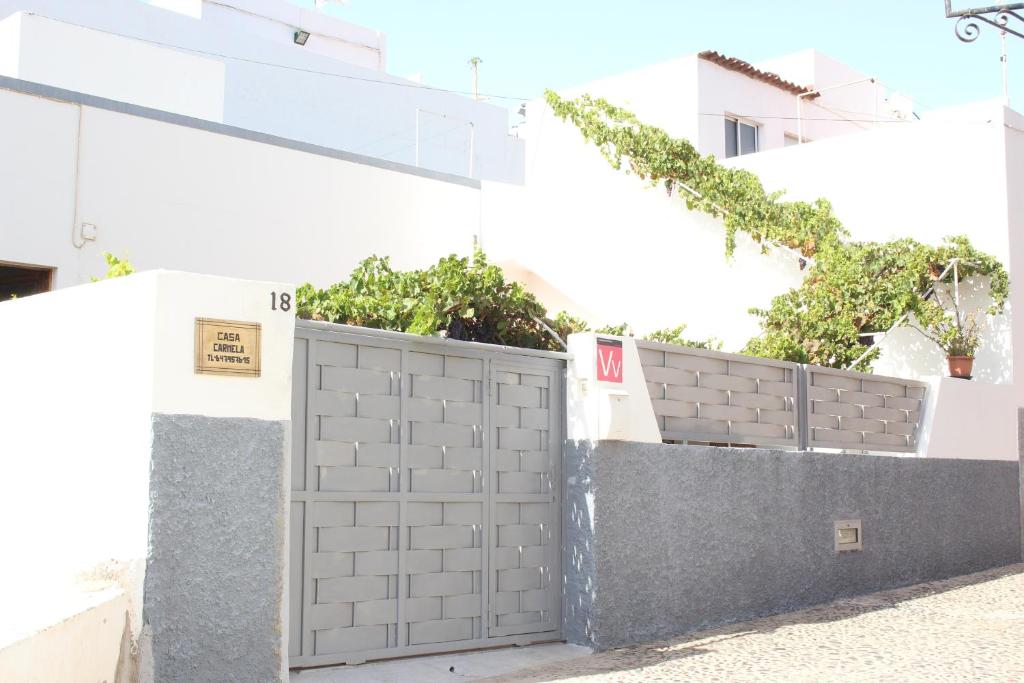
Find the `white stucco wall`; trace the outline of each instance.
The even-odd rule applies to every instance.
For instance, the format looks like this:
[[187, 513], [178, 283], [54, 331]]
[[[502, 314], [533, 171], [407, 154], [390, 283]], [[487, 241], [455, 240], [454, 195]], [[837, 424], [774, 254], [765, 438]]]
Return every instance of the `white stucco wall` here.
[[0, 60], [0, 75], [58, 87], [213, 121], [223, 121], [225, 88], [225, 63], [214, 59], [163, 48], [141, 41], [131, 40], [26, 13], [16, 13], [0, 21], [0, 35], [10, 36], [18, 47], [18, 58], [13, 69]]
[[0, 376], [4, 377], [0, 403], [3, 427], [0, 431], [0, 515], [5, 543], [15, 559], [0, 566], [0, 590], [27, 594], [70, 582], [73, 576], [106, 561], [139, 562], [146, 556], [150, 430], [153, 390], [155, 277], [109, 281], [0, 304]]
[[[804, 133], [815, 142], [783, 148], [785, 132], [796, 133], [793, 95], [694, 57], [569, 90], [568, 97], [588, 91], [635, 111], [641, 119], [684, 137], [698, 136], [700, 150], [722, 155], [724, 135], [721, 117], [693, 116], [693, 111], [744, 114], [754, 105], [764, 116], [761, 133], [768, 150], [723, 162], [756, 172], [768, 191], [785, 190], [787, 199], [828, 198], [855, 240], [886, 240], [907, 237], [935, 244], [947, 235], [967, 234], [977, 247], [999, 258], [1011, 271], [1012, 299], [1024, 296], [1014, 272], [1024, 263], [1024, 242], [1010, 238], [1024, 228], [1024, 198], [1012, 189], [1024, 182], [1024, 118], [1000, 106], [979, 105], [929, 116], [925, 121], [862, 126], [836, 121], [809, 123]], [[615, 172], [575, 128], [557, 121], [542, 103], [532, 103], [524, 133], [528, 141], [526, 188], [484, 185], [484, 243], [489, 252], [509, 261], [553, 308], [566, 307], [597, 324], [631, 321], [637, 334], [685, 321], [693, 338], [716, 336], [725, 340], [725, 350], [737, 350], [760, 329], [747, 308], [767, 306], [773, 297], [800, 283], [802, 275], [791, 252], [781, 251], [765, 256], [743, 236], [734, 262], [724, 260], [722, 223], [686, 210], [681, 202], [623, 172]], [[989, 320], [970, 385], [935, 385], [936, 434], [922, 454], [937, 457], [1016, 458], [1015, 406], [1024, 404], [1024, 391], [1013, 382], [1014, 359], [1024, 359], [1023, 333], [1008, 313]], [[904, 327], [881, 342], [883, 356], [874, 364], [877, 373], [913, 378], [946, 375], [946, 357], [916, 331]], [[819, 84], [844, 83], [859, 76], [817, 53], [802, 56]], [[872, 85], [832, 91], [829, 106], [869, 108], [882, 91]], [[654, 81], [691, 83], [697, 77], [700, 100], [696, 105], [674, 92], [657, 99]], [[983, 282], [964, 281], [961, 293], [967, 309], [988, 305]], [[984, 412], [971, 449], [959, 435], [971, 410]], [[804, 115], [831, 117], [808, 104]]]
[[[480, 191], [472, 185], [352, 162], [126, 114], [0, 90], [0, 261], [56, 267], [56, 287], [81, 283], [106, 272], [102, 251], [128, 257], [139, 270], [161, 267], [237, 277], [325, 285], [344, 279], [358, 262], [371, 254], [390, 255], [396, 267], [423, 267], [450, 253], [469, 253], [480, 224]], [[77, 250], [72, 242], [72, 227], [85, 223], [97, 226], [98, 239]]]
[[[662, 128], [671, 135], [688, 139], [703, 153], [725, 157], [725, 115], [740, 117], [758, 125], [760, 150], [783, 148], [786, 134], [798, 135], [797, 99], [794, 93], [691, 54], [686, 56], [594, 81], [565, 90], [563, 97], [575, 97], [585, 93], [605, 99], [634, 113], [642, 122]], [[824, 92], [819, 98], [806, 98], [802, 106], [804, 139], [816, 140], [870, 128], [875, 100], [883, 95], [880, 85], [863, 84]], [[813, 50], [792, 54], [767, 63], [754, 65], [770, 70], [778, 64], [791, 66], [788, 78], [797, 85], [825, 87], [865, 77], [852, 69]], [[528, 126], [521, 129], [529, 135], [539, 138], [541, 123], [528, 115]], [[532, 114], [544, 105], [533, 102], [529, 109]], [[813, 80], [816, 74], [825, 78], [820, 84]], [[833, 111], [824, 107], [842, 107]]]
[[[636, 114], [642, 121], [662, 128], [673, 136], [696, 140], [699, 122], [698, 110], [699, 104], [698, 59], [696, 55], [688, 55], [679, 58], [608, 77], [568, 89], [559, 93], [562, 97], [571, 98], [586, 94], [607, 99], [611, 104], [622, 107]], [[529, 103], [527, 118], [528, 127], [522, 129], [536, 141], [542, 136], [545, 123], [543, 100]], [[531, 149], [530, 156], [532, 164], [533, 154]]]
[[[158, 278], [159, 286], [154, 304], [155, 318], [153, 382], [153, 411], [159, 413], [201, 415], [212, 417], [242, 417], [276, 421], [290, 420], [292, 413], [292, 355], [294, 346], [295, 306], [286, 311], [272, 306], [271, 293], [275, 293], [278, 303], [286, 293], [294, 303], [294, 284], [264, 282], [169, 271], [157, 271], [154, 276]], [[194, 373], [194, 320], [198, 317], [259, 323], [261, 327], [261, 370], [258, 378], [221, 377]]]
[[947, 377], [932, 376], [925, 378], [929, 383], [928, 393], [921, 431], [922, 436], [918, 454], [932, 458], [959, 459], [984, 459], [1017, 461], [1019, 457], [1017, 430], [1017, 408], [1019, 404], [1015, 386], [1007, 384], [995, 384], [982, 381], [968, 381]]
[[[797, 119], [797, 98], [793, 93], [754, 79], [703, 59], [697, 59], [699, 99], [697, 103], [699, 128], [696, 138], [691, 138], [703, 154], [713, 154], [720, 159], [725, 157], [725, 114], [740, 117], [757, 124], [758, 129], [758, 150], [765, 151], [784, 147], [786, 134], [796, 138], [800, 129]], [[859, 121], [863, 116], [856, 117], [856, 122], [843, 120], [843, 116], [821, 107], [839, 98], [849, 107], [870, 108], [864, 101], [864, 94], [870, 98], [871, 93], [859, 93], [852, 99], [850, 93], [826, 92], [816, 99], [805, 98], [800, 113], [804, 138], [813, 141], [843, 135], [865, 129], [870, 125]], [[811, 86], [812, 82], [796, 81], [798, 85]]]
[[734, 259], [725, 259], [725, 235], [719, 223], [703, 214], [688, 212], [682, 199], [667, 196], [663, 188], [648, 188], [634, 176], [612, 170], [594, 146], [585, 143], [577, 129], [556, 119], [547, 108], [534, 103], [529, 114], [527, 181], [523, 189], [485, 183], [483, 190], [484, 249], [497, 261], [511, 261], [545, 283], [541, 297], [556, 311], [571, 301], [570, 310], [597, 325], [630, 322], [637, 334], [686, 322], [689, 336], [696, 338], [715, 336], [725, 341], [724, 350], [736, 351], [758, 332], [757, 320], [746, 312], [749, 308], [769, 305], [772, 296], [801, 282], [797, 255], [785, 250], [765, 256], [751, 240], [740, 234]]
[[993, 125], [976, 115], [965, 121], [910, 122], [823, 140], [809, 144], [731, 159], [723, 163], [756, 172], [767, 189], [785, 189], [787, 198], [809, 200], [822, 196], [828, 199], [855, 239], [880, 240], [908, 237], [927, 239], [968, 232], [977, 247], [1004, 259], [1009, 255], [1009, 240], [1006, 228], [1005, 134], [1000, 123], [1003, 111], [989, 108], [986, 118], [999, 117]]
[[[16, 70], [9, 64], [2, 73], [70, 89], [407, 164], [416, 164], [418, 139], [421, 165], [436, 171], [511, 182], [522, 182], [522, 144], [509, 135], [508, 111], [502, 107], [418, 84], [383, 72], [384, 38], [374, 31], [335, 20], [279, 0], [231, 0], [228, 5], [206, 2], [195, 13], [172, 11], [136, 0], [91, 0], [85, 3], [56, 0], [0, 0], [0, 20], [20, 10], [35, 15], [30, 29], [19, 30], [21, 59]], [[441, 130], [417, 129], [418, 111], [447, 114], [452, 123]], [[315, 33], [305, 48], [291, 42], [291, 21], [307, 23]], [[458, 134], [472, 123], [472, 159], [468, 135]], [[326, 34], [345, 37], [342, 44]], [[0, 46], [0, 67], [4, 67], [3, 50]], [[357, 46], [364, 43], [377, 45], [371, 49]], [[100, 58], [105, 68], [95, 68]]]
[[820, 97], [811, 102], [812, 107], [820, 104], [820, 109], [816, 111], [812, 108], [807, 114], [811, 117], [848, 119], [857, 125], [852, 128], [870, 128], [875, 121], [912, 118], [912, 101], [906, 96], [893, 92], [878, 78], [878, 74], [866, 74], [815, 49], [807, 49], [759, 62], [755, 66], [764, 70], [776, 73], [787, 80], [805, 86], [811, 86], [821, 91]]
[[[295, 313], [270, 310], [270, 291], [295, 293], [290, 284], [246, 281], [172, 272], [152, 271], [0, 303], [0, 374], [4, 379], [0, 400], [0, 520], [6, 547], [19, 559], [0, 565], [0, 591], [42, 588], [48, 580], [62, 583], [107, 561], [132, 562], [146, 557], [149, 490], [150, 417], [153, 412], [278, 420], [291, 419], [291, 360]], [[262, 324], [262, 374], [257, 379], [194, 375], [194, 318], [221, 318]]]
[[[681, 198], [668, 198], [661, 188], [649, 188], [630, 175], [612, 170], [594, 147], [585, 142], [577, 129], [556, 119], [541, 100], [529, 104], [526, 125], [519, 128], [527, 143], [525, 188], [511, 188], [495, 184], [484, 184], [484, 244], [489, 253], [538, 286], [538, 292], [553, 309], [565, 308], [596, 323], [631, 322], [638, 333], [686, 322], [691, 337], [715, 336], [725, 341], [724, 350], [738, 350], [760, 330], [756, 319], [747, 312], [752, 307], [768, 307], [772, 298], [801, 282], [798, 255], [783, 249], [764, 256], [758, 246], [741, 234], [734, 259], [724, 258], [724, 234], [720, 222], [687, 210]], [[725, 157], [725, 115], [746, 116], [758, 124], [761, 150], [782, 149], [786, 134], [797, 134], [795, 94], [721, 66], [694, 54], [572, 88], [561, 94], [566, 98], [588, 93], [634, 112], [640, 120], [692, 141], [702, 153]], [[814, 139], [837, 138], [865, 129], [863, 124], [840, 120], [813, 102], [806, 102], [804, 136]], [[807, 64], [807, 74], [839, 64], [815, 53], [793, 57], [793, 64]], [[865, 92], [843, 92], [841, 103], [871, 109], [877, 90], [872, 87]], [[768, 190], [777, 188], [777, 176], [765, 183]], [[763, 152], [741, 158], [756, 159], [775, 152]], [[836, 72], [830, 78], [844, 78], [849, 74]], [[837, 96], [828, 92], [818, 103]]]
[[[10, 640], [0, 631], [0, 680], [33, 683], [65, 681], [118, 681], [130, 671], [131, 662], [122, 660], [121, 651], [124, 632], [129, 628], [127, 615], [132, 606], [124, 589], [113, 587], [101, 589], [65, 591], [52, 586], [44, 596], [35, 595], [23, 606], [5, 600], [5, 617], [2, 627], [14, 629]], [[22, 616], [37, 620], [29, 624], [19, 623]]]
[[204, 22], [231, 31], [237, 31], [283, 45], [293, 45], [295, 31], [300, 29], [311, 33], [303, 50], [379, 72], [385, 71], [386, 51], [384, 35], [378, 31], [339, 20], [321, 12], [278, 0], [191, 0], [182, 7], [180, 0], [163, 0], [152, 4], [171, 9], [182, 9], [193, 17], [197, 8], [199, 16]]
[[[1010, 297], [1012, 302], [1016, 302], [1019, 309], [1024, 298], [1024, 229], [1024, 193], [1020, 190], [1024, 185], [1024, 115], [1004, 108], [1004, 117], [1001, 130], [1005, 140], [1005, 191], [1007, 230], [1009, 237], [1009, 249], [1007, 265], [1010, 271]], [[1008, 350], [1013, 359], [1016, 370], [1014, 382], [1017, 390], [1017, 406], [1024, 406], [1024, 315], [1011, 316], [1012, 334], [1008, 344]], [[984, 194], [976, 196], [970, 203], [977, 205], [983, 205], [990, 200], [991, 194]], [[997, 185], [992, 191], [1001, 199], [1003, 189]]]
[[[0, 404], [0, 529], [10, 560], [0, 564], [0, 601], [6, 606], [1, 636], [22, 637], [69, 616], [80, 606], [71, 598], [86, 578], [106, 577], [107, 568], [126, 567], [117, 577], [127, 592], [132, 636], [139, 636], [145, 561], [149, 553], [151, 500], [150, 475], [154, 414], [254, 418], [287, 424], [291, 417], [291, 378], [295, 312], [271, 308], [270, 292], [295, 294], [291, 284], [239, 280], [178, 272], [152, 271], [0, 303], [0, 377], [4, 378]], [[200, 317], [259, 323], [261, 327], [261, 373], [259, 377], [200, 376], [194, 372], [194, 322]], [[97, 654], [108, 653], [111, 639], [99, 631], [91, 634]], [[277, 524], [287, 529], [287, 506], [282, 504]], [[277, 563], [284, 567], [287, 549], [282, 545]], [[281, 492], [282, 502], [290, 485], [285, 477]], [[123, 622], [116, 624], [114, 636], [120, 636]], [[286, 619], [287, 604], [282, 602], [282, 619]], [[0, 667], [9, 663], [0, 653]], [[59, 660], [59, 651], [46, 654]]]
[[635, 338], [600, 335], [601, 339], [616, 339], [622, 343], [621, 368], [617, 374], [613, 369], [611, 374], [620, 376], [620, 382], [598, 381], [598, 363], [597, 334], [591, 333], [570, 334], [567, 340], [567, 351], [571, 355], [566, 368], [566, 384], [567, 440], [579, 441], [617, 440], [644, 443], [662, 443], [661, 433], [653, 407]]
[[19, 74], [21, 35], [21, 21], [23, 16], [20, 12], [0, 21], [0, 74], [7, 75]]
[[67, 104], [0, 91], [0, 117], [6, 124], [0, 126], [0, 216], [0, 260], [21, 263], [59, 267], [64, 273], [59, 273], [55, 285], [60, 286], [88, 281], [88, 277], [77, 275], [77, 254], [69, 242], [75, 219], [75, 172], [79, 108]]

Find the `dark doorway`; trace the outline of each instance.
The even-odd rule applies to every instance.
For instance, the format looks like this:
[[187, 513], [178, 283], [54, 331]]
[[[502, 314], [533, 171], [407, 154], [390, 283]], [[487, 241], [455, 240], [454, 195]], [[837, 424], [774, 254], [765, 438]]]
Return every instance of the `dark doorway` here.
[[52, 277], [53, 269], [44, 267], [19, 265], [0, 263], [0, 302], [16, 297], [20, 298], [44, 292], [50, 291], [52, 287]]

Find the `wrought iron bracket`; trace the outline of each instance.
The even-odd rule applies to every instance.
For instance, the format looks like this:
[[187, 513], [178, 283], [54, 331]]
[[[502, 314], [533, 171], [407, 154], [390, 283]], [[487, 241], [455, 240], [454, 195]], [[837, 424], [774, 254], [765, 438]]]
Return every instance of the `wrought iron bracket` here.
[[[952, 10], [952, 0], [945, 0], [946, 18], [957, 18], [954, 31], [959, 40], [966, 43], [973, 42], [979, 37], [981, 30], [980, 22], [988, 24], [1002, 31], [1020, 38], [1024, 39], [1024, 16], [1016, 10], [1024, 10], [1024, 2], [1010, 3], [957, 10]], [[1011, 19], [1021, 25], [1016, 29], [1010, 27]]]

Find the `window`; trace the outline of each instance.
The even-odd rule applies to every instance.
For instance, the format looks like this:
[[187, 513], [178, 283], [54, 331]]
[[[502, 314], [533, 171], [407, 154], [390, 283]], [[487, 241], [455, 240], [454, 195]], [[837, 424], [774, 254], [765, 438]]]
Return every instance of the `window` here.
[[758, 127], [755, 123], [734, 118], [725, 117], [725, 154], [726, 158], [758, 152]]
[[38, 293], [49, 291], [52, 285], [52, 269], [34, 266], [26, 266], [11, 264], [0, 263], [0, 303], [13, 297], [23, 297]]

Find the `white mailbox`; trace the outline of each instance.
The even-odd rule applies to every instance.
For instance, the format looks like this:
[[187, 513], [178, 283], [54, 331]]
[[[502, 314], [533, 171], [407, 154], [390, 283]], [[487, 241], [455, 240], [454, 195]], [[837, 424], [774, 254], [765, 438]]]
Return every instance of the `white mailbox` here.
[[612, 390], [600, 389], [602, 396], [599, 402], [598, 431], [597, 438], [601, 440], [629, 440], [630, 434], [629, 393], [621, 390]]

